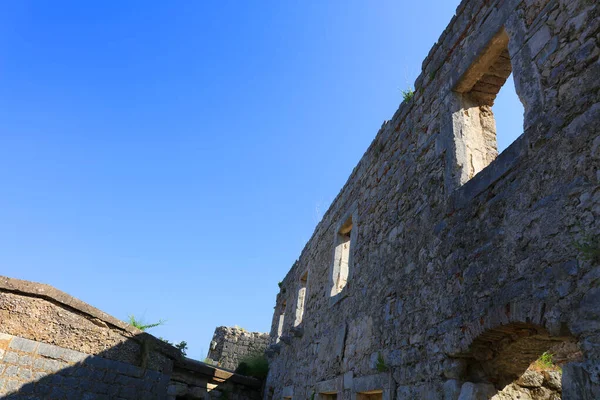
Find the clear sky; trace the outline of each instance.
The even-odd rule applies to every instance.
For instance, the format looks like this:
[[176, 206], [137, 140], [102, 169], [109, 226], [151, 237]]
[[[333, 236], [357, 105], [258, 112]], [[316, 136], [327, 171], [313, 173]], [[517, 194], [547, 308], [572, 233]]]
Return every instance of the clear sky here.
[[[204, 359], [215, 326], [236, 325], [252, 331], [269, 331], [277, 287], [309, 238], [315, 226], [386, 119], [390, 119], [401, 101], [401, 90], [413, 85], [426, 55], [453, 15], [459, 0], [405, 1], [300, 0], [230, 1], [21, 1], [0, 3], [0, 275], [48, 283], [123, 320], [132, 313], [151, 322], [166, 318], [167, 324], [149, 332], [174, 341], [187, 340], [191, 357]], [[522, 132], [522, 111], [510, 82], [503, 90], [495, 108], [501, 149]]]

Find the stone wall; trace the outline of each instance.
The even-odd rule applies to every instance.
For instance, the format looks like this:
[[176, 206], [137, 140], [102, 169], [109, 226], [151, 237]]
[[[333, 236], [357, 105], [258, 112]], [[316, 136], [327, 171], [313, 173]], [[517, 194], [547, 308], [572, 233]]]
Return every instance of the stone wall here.
[[[599, 50], [600, 20], [597, 0], [464, 0], [423, 63], [413, 98], [402, 103], [390, 122], [386, 120], [281, 284], [272, 323], [266, 398], [332, 398], [439, 399], [476, 398], [470, 390], [476, 385], [489, 384], [499, 391], [516, 380], [540, 354], [559, 345], [571, 350], [559, 361], [563, 367], [563, 399], [600, 399], [600, 270], [598, 266], [600, 219], [600, 74]], [[523, 133], [511, 146], [496, 157], [493, 100], [511, 70], [525, 112]]]
[[61, 399], [169, 399], [208, 399], [226, 396], [230, 399], [250, 400], [260, 398], [261, 383], [254, 379], [240, 376], [184, 357], [172, 346], [48, 285], [0, 277], [0, 397], [8, 399], [42, 398]]
[[60, 399], [67, 398], [111, 399], [115, 398], [132, 399], [163, 399], [167, 397], [167, 389], [170, 379], [168, 371], [162, 372], [150, 369], [145, 369], [129, 364], [60, 347], [0, 333], [0, 394], [6, 399], [22, 399], [27, 397]]
[[249, 332], [242, 328], [221, 326], [216, 328], [210, 346], [208, 354], [208, 358], [216, 362], [219, 367], [233, 371], [237, 368], [244, 357], [257, 354], [260, 355], [264, 354], [266, 348], [269, 343], [270, 338], [269, 333]]
[[249, 377], [243, 376], [193, 360], [186, 359], [181, 363], [176, 364], [174, 371], [171, 377], [171, 382], [170, 391], [179, 397], [188, 400], [196, 399], [201, 400], [219, 399], [254, 400], [261, 398], [262, 390], [262, 381]]

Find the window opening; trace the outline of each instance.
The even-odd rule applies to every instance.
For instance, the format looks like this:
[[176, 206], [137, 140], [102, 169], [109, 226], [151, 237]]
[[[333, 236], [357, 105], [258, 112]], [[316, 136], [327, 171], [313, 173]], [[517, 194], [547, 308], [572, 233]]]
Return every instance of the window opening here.
[[357, 400], [382, 400], [383, 396], [383, 391], [381, 390], [375, 390], [373, 391], [361, 392], [357, 394]]
[[333, 286], [331, 292], [331, 297], [341, 292], [347, 284], [349, 272], [349, 264], [351, 244], [351, 234], [353, 226], [351, 215], [344, 223], [336, 235], [336, 245], [334, 258], [333, 275]]
[[278, 323], [277, 337], [276, 342], [279, 342], [281, 337], [283, 333], [283, 329], [285, 317], [286, 303], [286, 301], [283, 301], [281, 306], [280, 309], [280, 313]]
[[319, 400], [337, 400], [337, 393], [335, 392], [323, 392], [318, 395]]
[[[510, 79], [512, 68], [508, 47], [509, 39], [504, 29], [493, 38], [488, 46], [462, 77], [454, 89], [458, 96], [459, 108], [453, 115], [453, 124], [460, 184], [464, 184], [497, 158], [498, 153], [506, 148], [522, 133], [524, 112], [523, 107], [514, 90], [514, 81]], [[498, 125], [503, 129], [498, 136]], [[498, 112], [498, 121], [493, 112]], [[499, 92], [506, 86], [500, 97]], [[499, 104], [495, 105], [497, 98]], [[508, 80], [509, 85], [505, 85]]]
[[294, 326], [298, 326], [302, 322], [306, 300], [307, 287], [308, 275], [308, 270], [300, 277], [299, 287], [297, 297], [297, 305], [296, 310], [295, 321]]

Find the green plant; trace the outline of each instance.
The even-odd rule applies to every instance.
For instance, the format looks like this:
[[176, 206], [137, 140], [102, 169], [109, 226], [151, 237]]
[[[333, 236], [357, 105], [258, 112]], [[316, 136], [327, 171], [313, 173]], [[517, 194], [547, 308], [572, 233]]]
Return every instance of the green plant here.
[[281, 290], [283, 284], [284, 283], [280, 281], [279, 283], [278, 281], [278, 286]]
[[246, 356], [242, 359], [240, 363], [235, 372], [242, 375], [251, 376], [259, 379], [263, 379], [267, 376], [269, 367], [268, 362], [264, 355], [265, 354], [257, 353]]
[[385, 372], [389, 370], [388, 366], [386, 364], [382, 354], [379, 351], [377, 359], [376, 366], [377, 371], [381, 372]]
[[575, 241], [575, 246], [580, 253], [583, 259], [589, 261], [593, 263], [600, 264], [600, 240], [598, 235], [585, 234], [580, 241]]
[[315, 398], [316, 393], [314, 390], [311, 395], [310, 400], [314, 400]]
[[411, 88], [409, 88], [409, 89], [401, 91], [403, 98], [404, 101], [409, 101], [413, 98], [414, 94], [414, 90]]
[[553, 354], [549, 352], [545, 352], [535, 361], [529, 366], [535, 370], [542, 371], [552, 370], [562, 372], [561, 367], [556, 364], [553, 359]]
[[163, 325], [167, 322], [166, 321], [162, 319], [155, 323], [147, 323], [142, 319], [137, 319], [133, 314], [128, 316], [128, 323], [138, 329], [142, 331], [145, 331], [152, 328]]
[[554, 366], [553, 359], [553, 354], [548, 352], [544, 352], [539, 358], [538, 361], [538, 363], [546, 367], [552, 367]]

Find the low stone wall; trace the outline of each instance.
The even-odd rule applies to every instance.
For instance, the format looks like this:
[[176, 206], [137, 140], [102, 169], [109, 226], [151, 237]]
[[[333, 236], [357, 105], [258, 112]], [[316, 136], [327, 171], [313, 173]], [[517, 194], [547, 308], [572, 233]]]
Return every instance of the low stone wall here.
[[269, 333], [249, 332], [241, 328], [233, 327], [226, 327], [222, 326], [216, 328], [211, 343], [208, 355], [208, 358], [215, 361], [218, 366], [232, 371], [237, 368], [245, 356], [256, 354], [263, 354], [269, 342]]
[[0, 395], [7, 399], [25, 398], [22, 395], [33, 395], [37, 398], [74, 399], [84, 398], [105, 399], [119, 398], [128, 399], [164, 399], [167, 395], [167, 388], [170, 378], [169, 374], [149, 369], [144, 369], [133, 365], [96, 356], [7, 334], [0, 333], [0, 386]]
[[58, 399], [125, 399], [162, 400], [226, 398], [230, 400], [251, 400], [261, 398], [259, 381], [239, 375], [183, 357], [176, 348], [50, 286], [0, 276], [0, 398], [14, 400], [27, 398]]
[[261, 398], [262, 382], [256, 379], [240, 375], [227, 371], [194, 360], [186, 359], [181, 363], [177, 364], [171, 377], [171, 381], [169, 391], [172, 395], [189, 400], [231, 399], [242, 400], [251, 400]]

